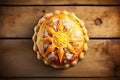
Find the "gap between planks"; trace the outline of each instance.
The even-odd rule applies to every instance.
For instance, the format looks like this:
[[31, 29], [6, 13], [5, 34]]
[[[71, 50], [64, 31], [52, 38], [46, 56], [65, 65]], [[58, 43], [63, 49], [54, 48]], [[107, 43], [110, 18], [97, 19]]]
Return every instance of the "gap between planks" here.
[[0, 80], [7, 80], [5, 79], [10, 80], [42, 80], [40, 79], [45, 80], [49, 80], [47, 79], [52, 80], [57, 80], [55, 79], [59, 80], [63, 79], [62, 80], [70, 79], [68, 80], [119, 80], [120, 78], [116, 78], [114, 77], [115, 78], [110, 77], [108, 78], [104, 77], [106, 78], [98, 77], [95, 78], [91, 77], [93, 78], [89, 77], [90, 78], [82, 77], [77, 78], [79, 77], [67, 77], [69, 78], [65, 77], [58, 77], [60, 78], [52, 77], [53, 78], [49, 77], [45, 78], [47, 77], [7, 77], [5, 78], [0, 78]]
[[57, 0], [59, 1], [54, 0], [48, 1], [50, 0], [33, 0], [35, 1], [31, 0], [19, 0], [21, 1], [15, 0], [10, 0], [12, 1], [6, 0], [1, 0], [0, 3], [0, 4], [5, 5], [60, 5], [64, 4], [67, 5], [65, 4], [70, 5], [68, 4], [73, 5], [91, 5], [89, 4], [94, 5], [119, 5], [120, 3], [120, 1], [118, 0], [90, 0], [92, 1], [86, 0]]
[[120, 78], [85, 78], [87, 77], [83, 78], [35, 78], [37, 77], [33, 78], [25, 78], [19, 77], [21, 78], [0, 78], [0, 80], [42, 80], [40, 79], [45, 80], [57, 80], [55, 79], [60, 80], [67, 80], [65, 79], [74, 80], [120, 80]]
[[4, 4], [0, 4], [1, 7], [27, 7], [34, 6], [32, 7], [39, 6], [94, 6], [98, 7], [96, 6], [100, 7], [98, 6], [109, 7], [120, 6], [120, 4], [98, 4], [100, 5], [96, 4], [44, 4], [40, 5], [36, 4], [27, 4], [29, 5], [24, 4], [20, 5], [22, 4], [16, 5]]

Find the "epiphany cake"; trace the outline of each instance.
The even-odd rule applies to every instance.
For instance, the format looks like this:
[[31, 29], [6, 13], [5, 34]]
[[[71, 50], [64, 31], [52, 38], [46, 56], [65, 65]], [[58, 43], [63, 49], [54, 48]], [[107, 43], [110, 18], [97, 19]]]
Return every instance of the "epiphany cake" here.
[[84, 53], [86, 52], [88, 48], [87, 43], [89, 41], [89, 37], [88, 37], [86, 28], [85, 27], [84, 22], [77, 17], [74, 13], [70, 13], [64, 10], [65, 11], [60, 11], [56, 10], [55, 12], [51, 13], [47, 13], [41, 18], [36, 26], [35, 25], [33, 39], [34, 45], [33, 49], [37, 54], [37, 58], [43, 60], [46, 65], [49, 65], [55, 68], [67, 68], [73, 65], [77, 64], [78, 61], [84, 57]]

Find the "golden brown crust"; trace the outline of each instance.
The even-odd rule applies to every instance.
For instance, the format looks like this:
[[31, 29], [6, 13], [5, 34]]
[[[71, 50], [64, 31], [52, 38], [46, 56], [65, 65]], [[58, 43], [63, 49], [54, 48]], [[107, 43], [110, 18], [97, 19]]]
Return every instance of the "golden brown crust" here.
[[[61, 68], [67, 68], [71, 66], [76, 65], [80, 58], [81, 59], [83, 59], [84, 55], [84, 54], [88, 49], [87, 43], [89, 40], [89, 38], [87, 34], [87, 28], [86, 30], [84, 22], [77, 17], [74, 13], [70, 13], [66, 11], [65, 10], [61, 12], [57, 10], [53, 13], [48, 13], [41, 18], [38, 23], [37, 26], [34, 27], [34, 34], [32, 38], [32, 39], [34, 43], [33, 50], [37, 53], [37, 57], [38, 59], [42, 59], [46, 65], [49, 65], [56, 69]], [[56, 14], [64, 13], [62, 14], [69, 15], [78, 21], [82, 28], [84, 35], [85, 42], [84, 45], [83, 50], [79, 55], [79, 59], [76, 59], [70, 63], [69, 64], [67, 63], [68, 64], [58, 65], [51, 63], [45, 59], [43, 57], [40, 53], [37, 45], [37, 41], [36, 43], [38, 33], [40, 26], [46, 19], [46, 18], [51, 16], [55, 13]]]

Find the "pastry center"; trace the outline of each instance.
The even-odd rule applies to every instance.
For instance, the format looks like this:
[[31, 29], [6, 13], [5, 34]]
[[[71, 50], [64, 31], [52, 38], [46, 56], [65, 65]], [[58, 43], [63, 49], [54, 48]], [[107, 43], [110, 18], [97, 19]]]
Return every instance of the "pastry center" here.
[[65, 32], [56, 32], [53, 36], [53, 43], [58, 47], [62, 47], [67, 46], [68, 42], [68, 37]]

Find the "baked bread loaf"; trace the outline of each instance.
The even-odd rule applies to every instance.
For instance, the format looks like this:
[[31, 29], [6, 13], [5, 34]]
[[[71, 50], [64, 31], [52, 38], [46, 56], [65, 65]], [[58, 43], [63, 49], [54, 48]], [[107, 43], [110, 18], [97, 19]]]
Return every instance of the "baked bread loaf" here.
[[88, 37], [86, 28], [85, 27], [84, 22], [77, 17], [74, 13], [70, 13], [64, 10], [65, 11], [60, 11], [56, 10], [55, 12], [51, 13], [47, 13], [40, 19], [38, 23], [34, 28], [34, 34], [32, 39], [33, 39], [34, 44], [33, 49], [37, 54], [37, 58], [43, 60], [46, 65], [49, 65], [55, 68], [67, 68], [76, 64], [77, 64], [78, 61], [83, 58], [85, 53], [88, 49], [87, 42], [89, 41], [89, 37]]

